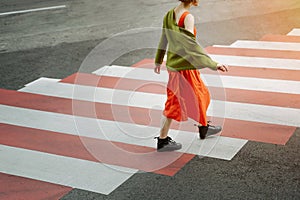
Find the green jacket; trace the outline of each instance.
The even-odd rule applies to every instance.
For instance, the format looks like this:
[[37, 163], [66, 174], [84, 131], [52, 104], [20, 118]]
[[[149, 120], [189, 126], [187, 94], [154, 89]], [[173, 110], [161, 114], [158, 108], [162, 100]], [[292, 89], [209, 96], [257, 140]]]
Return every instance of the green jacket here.
[[168, 46], [167, 59], [166, 65], [169, 70], [177, 71], [182, 70], [189, 70], [205, 68], [207, 67], [213, 70], [217, 70], [217, 63], [210, 58], [204, 51], [200, 45], [196, 42], [196, 38], [192, 33], [185, 29], [178, 26], [175, 20], [174, 8], [165, 15], [163, 22], [163, 28], [156, 55], [155, 62], [157, 64], [162, 64], [164, 56], [165, 55], [167, 46]]

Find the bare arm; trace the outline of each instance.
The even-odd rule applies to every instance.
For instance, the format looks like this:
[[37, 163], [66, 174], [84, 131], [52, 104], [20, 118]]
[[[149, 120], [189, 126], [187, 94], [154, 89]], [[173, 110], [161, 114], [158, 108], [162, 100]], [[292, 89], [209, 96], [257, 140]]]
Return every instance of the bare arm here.
[[193, 34], [194, 34], [194, 16], [192, 14], [188, 14], [185, 18], [184, 23], [186, 31], [187, 30]]
[[[194, 19], [193, 15], [189, 14], [188, 14], [185, 19], [184, 24], [185, 22], [185, 29], [192, 33], [193, 35], [194, 33]], [[218, 63], [217, 68], [217, 70], [224, 72], [227, 72], [228, 70], [228, 65], [226, 65]]]

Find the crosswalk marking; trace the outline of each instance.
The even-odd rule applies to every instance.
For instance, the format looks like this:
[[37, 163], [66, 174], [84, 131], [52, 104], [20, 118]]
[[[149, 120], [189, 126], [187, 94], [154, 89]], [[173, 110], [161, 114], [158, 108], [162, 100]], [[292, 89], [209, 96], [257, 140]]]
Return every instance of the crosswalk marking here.
[[277, 42], [259, 41], [237, 40], [237, 41], [233, 43], [229, 46], [215, 46], [214, 44], [214, 47], [236, 48], [247, 48], [256, 49], [275, 50], [296, 51], [300, 51], [300, 46], [299, 44], [290, 42], [291, 43], [285, 42]]
[[137, 170], [116, 166], [110, 166], [106, 164], [77, 159], [45, 153], [24, 149], [11, 147], [3, 145], [0, 145], [0, 155], [1, 159], [0, 166], [0, 172], [29, 178], [58, 184], [100, 193], [108, 194], [133, 175]]
[[[144, 125], [150, 127], [155, 127], [159, 128], [161, 125], [161, 111], [148, 109], [114, 105], [102, 103], [98, 103], [89, 101], [83, 101], [65, 98], [54, 97], [21, 92], [5, 90], [0, 90], [0, 94], [6, 94], [0, 100], [0, 104], [8, 106], [57, 113], [92, 118], [136, 124], [137, 125]], [[229, 119], [227, 117], [225, 125], [222, 121], [224, 120], [213, 117], [213, 121], [216, 123], [223, 124], [222, 136], [244, 139], [255, 141], [279, 144], [285, 144], [295, 130], [295, 127], [285, 126], [278, 125]], [[193, 121], [184, 123], [179, 123], [175, 122], [171, 124], [171, 129], [191, 132], [195, 132], [197, 128], [193, 127]]]
[[[32, 128], [34, 128], [66, 134], [75, 135], [124, 143], [155, 148], [155, 142], [152, 137], [159, 135], [159, 127], [151, 127], [142, 125], [136, 126], [135, 124], [90, 118], [47, 112], [1, 105], [0, 108], [1, 112], [5, 114], [5, 118], [0, 117], [0, 122], [3, 123]], [[202, 154], [201, 155], [228, 160], [232, 158], [246, 142], [246, 140], [231, 138], [228, 139], [222, 136], [213, 138], [204, 141], [200, 140], [195, 132], [182, 131], [173, 129], [169, 132], [171, 136], [181, 141], [183, 145], [183, 149], [179, 152], [195, 154], [196, 155]], [[218, 153], [224, 154], [224, 150], [227, 153], [225, 157], [220, 156]], [[216, 143], [217, 149], [212, 149]], [[33, 117], [26, 117], [30, 115]], [[20, 116], [17, 118], [14, 116]], [[204, 147], [201, 149], [198, 147]]]
[[[207, 115], [223, 125], [221, 136], [199, 140], [193, 120], [182, 123], [173, 122], [169, 135], [183, 144], [183, 149], [177, 152], [173, 152], [174, 158], [156, 152], [153, 137], [158, 135], [160, 128], [160, 121], [165, 99], [165, 89], [168, 76], [165, 69], [160, 75], [153, 74], [153, 67], [143, 61], [133, 67], [115, 66], [105, 66], [91, 74], [78, 73], [64, 79], [41, 78], [28, 84], [19, 91], [0, 90], [0, 128], [0, 155], [1, 159], [0, 172], [85, 190], [108, 194], [139, 170], [173, 176], [196, 154], [230, 161], [249, 140], [285, 145], [300, 123], [300, 53], [300, 29], [293, 29], [287, 36], [267, 35], [259, 41], [237, 41], [230, 46], [217, 46], [205, 48], [215, 61], [230, 65], [232, 70], [226, 74], [221, 74], [205, 69], [200, 71], [202, 78], [209, 87], [213, 99]], [[141, 163], [134, 157], [126, 157], [119, 150], [139, 154], [148, 153], [143, 158]], [[157, 155], [170, 159], [163, 168], [156, 161]], [[116, 156], [100, 157], [105, 147]], [[86, 76], [85, 80], [76, 80], [76, 76]], [[148, 162], [155, 163], [150, 170]], [[111, 149], [115, 145], [121, 149]], [[124, 160], [115, 158], [124, 156]], [[72, 152], [67, 151], [73, 148]]]
[[[143, 146], [133, 145], [111, 141], [91, 138], [81, 136], [66, 134], [50, 131], [5, 124], [0, 124], [2, 130], [0, 133], [0, 140], [1, 144], [18, 148], [22, 148], [68, 157], [90, 161], [103, 163], [111, 165], [116, 165], [128, 168], [136, 169], [148, 172], [152, 172], [172, 176], [182, 168], [187, 163], [182, 161], [183, 159], [187, 161], [193, 158], [195, 155], [177, 152], [173, 152], [169, 154], [161, 154], [156, 152], [154, 148], [150, 148]], [[28, 141], [25, 144], [24, 141]]]
[[210, 57], [214, 60], [218, 62], [227, 64], [231, 66], [241, 66], [257, 68], [279, 69], [294, 70], [299, 70], [300, 68], [300, 60], [291, 59], [273, 58], [263, 58], [257, 57], [237, 56], [221, 55], [217, 55], [211, 54]]
[[292, 36], [300, 36], [300, 28], [296, 28], [292, 30], [292, 31], [287, 34], [287, 35]]
[[261, 41], [265, 41], [278, 42], [289, 42], [300, 43], [300, 36], [296, 36], [280, 35], [276, 35], [268, 34], [270, 35], [266, 35], [261, 38]]
[[241, 47], [243, 48], [235, 47], [236, 48], [228, 47], [215, 47], [211, 46], [204, 49], [210, 54], [225, 55], [245, 56], [253, 57], [268, 58], [290, 59], [293, 60], [291, 59], [299, 60], [300, 58], [300, 51], [283, 50], [271, 49], [263, 49], [257, 48], [255, 49], [251, 48], [247, 48], [247, 46]]
[[[86, 86], [75, 85], [60, 83], [54, 84], [41, 79], [33, 84], [20, 90], [20, 91], [53, 96], [73, 99], [99, 102], [104, 103], [110, 103], [116, 105], [130, 106], [158, 110], [163, 110], [162, 106], [166, 99], [166, 95], [156, 94], [151, 94], [147, 93], [103, 88], [98, 88]], [[282, 125], [297, 126], [300, 124], [300, 119], [296, 116], [300, 116], [300, 110], [298, 109], [277, 107], [273, 106], [266, 106], [244, 103], [230, 102], [226, 101], [212, 100], [211, 105], [207, 111], [208, 115], [233, 119], [239, 119], [267, 123], [274, 123]], [[284, 117], [289, 115], [292, 119]], [[264, 112], [264, 116], [260, 114]], [[268, 117], [272, 114], [272, 118]]]
[[[296, 81], [278, 80], [270, 79], [252, 78], [244, 77], [228, 76], [224, 76], [208, 74], [202, 74], [201, 76], [206, 85], [213, 87], [230, 88], [242, 89], [259, 91], [276, 92], [296, 94], [300, 94], [300, 82]], [[106, 76], [122, 78], [126, 78], [138, 80], [143, 80], [156, 82], [160, 82], [167, 83], [168, 75], [166, 71], [161, 71], [160, 75], [153, 74], [153, 70], [149, 69], [141, 68], [130, 68], [122, 66], [114, 66], [105, 66], [94, 72], [94, 74], [101, 76]]]
[[[211, 74], [221, 76], [235, 76], [239, 77], [258, 78], [268, 79], [285, 80], [300, 81], [300, 70], [282, 69], [262, 68], [258, 67], [236, 66], [230, 65], [230, 69], [228, 72], [224, 73], [217, 72], [206, 68], [200, 70], [201, 74], [205, 75], [206, 74]], [[154, 59], [145, 59], [135, 64], [133, 67], [144, 68], [150, 69], [153, 70], [153, 67]], [[105, 80], [105, 76], [102, 76], [97, 79], [98, 80], [93, 79], [93, 81], [98, 81], [102, 83], [104, 82]], [[73, 78], [74, 74], [62, 80], [69, 80]], [[166, 70], [165, 63], [164, 62], [161, 69], [162, 71]], [[83, 79], [83, 77], [76, 77], [76, 81], [80, 81], [77, 78]], [[114, 81], [120, 82], [121, 81], [115, 79]], [[102, 81], [102, 77], [104, 77], [104, 78], [103, 82]], [[75, 80], [72, 82], [75, 83]], [[106, 86], [107, 88], [107, 83]]]
[[[93, 87], [106, 88], [131, 91], [148, 93], [161, 94], [166, 94], [166, 83], [132, 79], [104, 76], [99, 76], [91, 74], [80, 73], [76, 73], [60, 81], [62, 83], [66, 83]], [[214, 100], [224, 100], [232, 102], [237, 102], [255, 104], [269, 105], [274, 106], [296, 108], [300, 108], [300, 102], [296, 100], [298, 96], [297, 94], [270, 92], [251, 90], [234, 89], [226, 88], [227, 89], [208, 86], [210, 91], [211, 97]], [[294, 78], [300, 81], [300, 73], [293, 72], [286, 74], [282, 71], [280, 71], [283, 78]], [[267, 71], [269, 75], [272, 75], [273, 70], [263, 70], [264, 72]], [[286, 99], [290, 99], [289, 105], [286, 103]], [[299, 77], [291, 76], [295, 74], [299, 74]], [[237, 75], [239, 73], [230, 73], [233, 75]], [[253, 96], [260, 97], [254, 99]], [[261, 71], [256, 71], [257, 74]], [[232, 72], [233, 68], [229, 71]], [[275, 72], [279, 73], [276, 69]], [[269, 99], [272, 98], [272, 101]], [[254, 72], [251, 73], [255, 74]]]
[[7, 174], [3, 173], [0, 173], [1, 187], [1, 198], [6, 200], [27, 199], [35, 200], [48, 199], [60, 199], [71, 191], [73, 188], [56, 184], [36, 180]]

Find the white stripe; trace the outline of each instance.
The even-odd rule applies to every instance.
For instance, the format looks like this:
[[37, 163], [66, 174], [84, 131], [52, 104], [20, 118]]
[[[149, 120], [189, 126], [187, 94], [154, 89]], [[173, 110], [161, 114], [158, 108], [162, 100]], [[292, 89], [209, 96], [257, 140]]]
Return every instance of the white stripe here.
[[[296, 94], [300, 94], [300, 82], [298, 81], [279, 80], [275, 79], [268, 79], [252, 78], [233, 76], [222, 76], [221, 78], [223, 85], [224, 88], [241, 89], [245, 90], [262, 91], [268, 92], [283, 93]], [[210, 86], [219, 87], [220, 82], [219, 78], [218, 76], [208, 75], [210, 79], [208, 79], [208, 86]]]
[[52, 183], [71, 187], [90, 191], [108, 195], [110, 193], [134, 174], [137, 170], [117, 166], [107, 165], [100, 163], [83, 160], [67, 157], [34, 151], [23, 149], [0, 145], [0, 156], [1, 160], [0, 165], [0, 170], [2, 173], [14, 175]]
[[0, 16], [11, 15], [15, 14], [19, 14], [33, 12], [41, 11], [50, 10], [57, 9], [61, 9], [66, 7], [66, 5], [61, 5], [59, 6], [46, 7], [42, 8], [31, 9], [25, 10], [14, 11], [1, 13], [0, 12]]
[[36, 84], [35, 83], [36, 80], [37, 82], [41, 80], [46, 80], [44, 81], [56, 83], [60, 81], [62, 79], [58, 79], [50, 78], [43, 77], [41, 78], [40, 78], [27, 84], [25, 84], [25, 87], [32, 85]]
[[[63, 114], [47, 112], [1, 105], [0, 106], [0, 112], [3, 113], [0, 117], [0, 122], [3, 123], [38, 129], [51, 131], [74, 135], [119, 142], [135, 145], [156, 148], [156, 142], [152, 137], [159, 135], [159, 128], [120, 122], [81, 117]], [[170, 130], [170, 136], [179, 141], [183, 144], [183, 148], [180, 151], [182, 152], [228, 160], [232, 159], [237, 152], [246, 144], [247, 140], [223, 137], [211, 137], [206, 140], [200, 140], [199, 141], [195, 126], [195, 132], [191, 132], [175, 130]], [[190, 122], [192, 127], [194, 125]]]
[[292, 36], [300, 36], [300, 28], [296, 28], [292, 30], [292, 31], [287, 34], [287, 35]]
[[[300, 127], [300, 109], [288, 108], [278, 107], [272, 106], [268, 106], [253, 104], [240, 103], [232, 102], [225, 102], [226, 110], [225, 118], [229, 118], [239, 120], [243, 120], [247, 121], [267, 123], [274, 124], [291, 126]], [[219, 110], [214, 110], [212, 115], [219, 117], [223, 117], [222, 112], [216, 112]], [[220, 107], [224, 106], [224, 103], [220, 101], [214, 101], [215, 105], [214, 106]]]
[[[283, 93], [300, 94], [300, 82], [298, 81], [279, 80], [273, 79], [266, 79], [246, 77], [232, 76], [217, 75], [205, 74], [201, 74], [201, 77], [205, 83], [209, 86], [227, 88], [240, 89], [260, 91]], [[96, 74], [100, 76], [106, 76], [122, 78], [127, 78], [132, 79], [149, 81], [156, 82], [162, 82], [166, 83], [168, 79], [168, 75], [167, 71], [161, 71], [160, 75], [155, 74], [152, 69], [115, 66], [106, 66], [94, 72]]]
[[[225, 47], [228, 48], [233, 48], [231, 47], [238, 48], [242, 48], [257, 49], [274, 50], [278, 50], [295, 51], [300, 51], [300, 43], [296, 43], [280, 42], [259, 41], [251, 41], [239, 40], [228, 46]], [[300, 52], [299, 53], [300, 55]]]
[[211, 45], [214, 47], [220, 47], [223, 48], [221, 47], [226, 48], [231, 47], [228, 45]]
[[216, 61], [222, 63], [227, 64], [231, 66], [240, 66], [258, 68], [280, 69], [293, 70], [300, 70], [300, 60], [292, 59], [272, 58], [249, 57], [243, 56], [238, 56], [220, 55], [216, 55], [210, 54], [211, 58]]
[[139, 92], [122, 90], [118, 90], [106, 88], [98, 88], [87, 86], [75, 85], [71, 84], [59, 83], [56, 84], [50, 81], [50, 82], [44, 79], [39, 79], [39, 80], [27, 87], [20, 89], [19, 91], [32, 93], [58, 97], [65, 98], [88, 101], [105, 103], [110, 104], [147, 108], [152, 109], [150, 108], [162, 110], [163, 103], [166, 99], [166, 95], [155, 94]]
[[[30, 86], [22, 89], [19, 91], [46, 95], [74, 99], [113, 104], [118, 105], [129, 106], [161, 110], [164, 104], [166, 99], [165, 95], [122, 90], [103, 88], [98, 88], [87, 86], [82, 86], [69, 84], [48, 82], [42, 80], [36, 82]], [[276, 107], [277, 106], [269, 106], [253, 104], [228, 102], [213, 100], [210, 105], [207, 114], [211, 116], [258, 122], [279, 124], [281, 125], [300, 126], [300, 109]], [[224, 108], [226, 112], [225, 114]]]

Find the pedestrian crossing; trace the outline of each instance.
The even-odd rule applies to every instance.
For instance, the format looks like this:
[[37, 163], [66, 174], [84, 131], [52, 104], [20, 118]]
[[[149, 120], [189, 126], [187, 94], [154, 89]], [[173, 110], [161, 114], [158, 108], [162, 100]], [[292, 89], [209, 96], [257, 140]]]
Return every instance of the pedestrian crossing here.
[[[45, 153], [40, 151], [34, 151], [21, 148], [17, 148], [4, 145], [0, 145], [0, 157], [6, 162], [1, 162], [1, 172], [3, 173], [12, 174], [23, 177], [40, 180], [61, 185], [88, 190], [93, 192], [97, 192], [105, 194], [108, 194], [115, 189], [112, 185], [106, 183], [116, 182], [121, 183], [128, 179], [133, 174], [137, 172], [137, 170], [108, 165], [96, 162], [92, 162], [85, 160]], [[93, 181], [93, 184], [83, 184], [91, 182], [93, 180], [102, 180], [100, 181]], [[26, 162], [30, 160], [30, 162]], [[87, 185], [87, 187], [83, 186]]]
[[[291, 42], [276, 42], [252, 41], [238, 40], [229, 46], [229, 48], [240, 48], [257, 49], [272, 50], [291, 51], [300, 51], [299, 45], [297, 43]], [[223, 47], [225, 46], [220, 46]]]
[[[227, 75], [222, 76], [222, 77], [218, 74], [205, 74], [201, 76], [204, 82], [208, 85], [212, 87], [232, 88], [241, 89], [260, 91], [299, 94], [300, 92], [300, 85], [298, 81], [288, 80], [282, 80], [264, 79], [252, 77], [231, 76]], [[149, 69], [138, 68], [128, 69], [123, 70], [124, 67], [118, 66], [104, 66], [104, 67], [94, 73], [102, 77], [102, 76], [106, 76], [118, 78], [125, 78], [139, 80], [144, 80], [152, 82], [167, 83], [168, 75], [166, 71], [161, 72], [160, 76], [150, 75], [153, 70]], [[116, 71], [118, 73], [112, 73], [112, 71]], [[286, 89], [287, 86], [289, 86], [288, 91]]]
[[[143, 108], [157, 110], [163, 110], [162, 106], [166, 100], [166, 96], [159, 94], [125, 91], [124, 90], [96, 88], [88, 86], [75, 86], [68, 84], [60, 83], [52, 84], [54, 83], [41, 80], [19, 91], [46, 95], [47, 94], [52, 96], [80, 100], [91, 101], [109, 104], [134, 107], [137, 108]], [[299, 109], [289, 108], [285, 108], [274, 106], [263, 105], [233, 102], [216, 100], [212, 100], [210, 108], [207, 110], [208, 115], [222, 118], [223, 117], [233, 119], [237, 119], [267, 123], [273, 123], [282, 125], [295, 126], [300, 123], [300, 119], [298, 117], [300, 113]], [[290, 90], [292, 94], [300, 94], [297, 90], [300, 89], [300, 83], [298, 88], [297, 86], [292, 86]], [[288, 87], [289, 82], [287, 80], [283, 87]], [[217, 108], [221, 108], [225, 105], [226, 114], [223, 109], [214, 109]], [[264, 117], [260, 113], [267, 113]], [[268, 118], [272, 113], [273, 118]], [[284, 117], [289, 115], [291, 119]], [[274, 85], [276, 81], [272, 80]], [[245, 82], [244, 86], [248, 85]], [[271, 83], [270, 86], [274, 86]], [[263, 84], [262, 80], [261, 84]]]
[[224, 74], [205, 69], [201, 70], [201, 77], [210, 89], [212, 101], [207, 114], [215, 124], [220, 124], [224, 127], [221, 135], [199, 140], [193, 120], [181, 123], [174, 122], [171, 127], [170, 134], [175, 140], [183, 144], [183, 149], [175, 152], [157, 153], [155, 149], [156, 141], [152, 138], [159, 134], [164, 104], [166, 97], [165, 91], [168, 75], [164, 68], [159, 76], [153, 72], [153, 59], [145, 59], [130, 67], [122, 66], [104, 66], [90, 74], [84, 73], [75, 73], [63, 79], [55, 79], [43, 77], [28, 84], [18, 91], [0, 89], [0, 159], [0, 176], [9, 176], [10, 180], [24, 180], [31, 184], [51, 184], [51, 193], [60, 195], [74, 188], [105, 194], [109, 194], [136, 173], [147, 172], [173, 176], [196, 155], [205, 156], [217, 159], [232, 160], [248, 141], [252, 141], [285, 145], [300, 123], [300, 29], [294, 29], [286, 35], [266, 35], [259, 41], [251, 41], [239, 40], [228, 46], [216, 45], [205, 49], [214, 60], [230, 65], [230, 71]]
[[284, 42], [291, 43], [289, 42], [299, 43], [300, 41], [300, 40], [299, 36], [287, 35], [275, 35], [269, 34], [264, 36], [263, 36], [260, 41], [278, 42]]
[[287, 34], [287, 35], [292, 36], [300, 36], [300, 28], [296, 28], [292, 30], [292, 31]]

